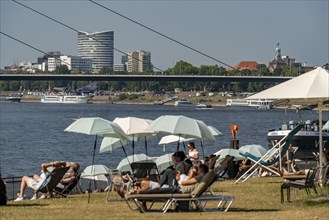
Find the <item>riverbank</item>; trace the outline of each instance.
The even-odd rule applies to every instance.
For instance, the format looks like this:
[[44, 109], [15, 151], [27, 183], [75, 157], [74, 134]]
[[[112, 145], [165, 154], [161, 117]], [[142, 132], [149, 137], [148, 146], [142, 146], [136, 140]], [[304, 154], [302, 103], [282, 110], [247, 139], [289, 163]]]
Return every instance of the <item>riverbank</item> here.
[[[136, 104], [153, 105], [157, 102], [169, 98], [164, 96], [154, 96], [149, 94], [145, 94], [142, 96], [135, 96], [132, 99], [128, 94], [127, 98], [120, 100], [119, 95], [112, 95], [94, 96], [90, 99], [90, 103], [95, 104]], [[196, 96], [195, 93], [189, 92], [185, 92], [179, 94], [176, 100], [188, 100], [195, 104], [201, 103], [210, 104], [213, 106], [226, 106], [226, 100], [229, 98], [239, 98], [237, 97], [227, 97], [218, 95], [210, 96]], [[274, 108], [283, 109], [295, 109], [300, 106], [313, 105], [317, 103], [317, 100], [291, 100], [289, 101], [285, 101], [280, 104], [275, 106]], [[21, 102], [26, 103], [40, 103], [42, 95], [23, 95]], [[329, 111], [329, 106], [328, 104], [324, 106], [323, 111]], [[164, 104], [165, 105], [174, 105], [174, 100], [171, 101]]]
[[[234, 184], [234, 180], [217, 181], [211, 187], [215, 194], [230, 195], [236, 197], [230, 208], [227, 212], [172, 212], [164, 214], [142, 214], [136, 210], [134, 211], [130, 210], [127, 204], [120, 198], [116, 192], [110, 192], [110, 197], [112, 201], [106, 202], [107, 192], [103, 193], [92, 193], [90, 196], [90, 202], [88, 202], [88, 195], [84, 194], [70, 195], [66, 198], [58, 198], [38, 200], [28, 200], [19, 202], [9, 201], [8, 205], [0, 207], [1, 219], [20, 219], [23, 215], [25, 220], [34, 219], [114, 219], [122, 220], [127, 219], [142, 220], [146, 218], [157, 219], [188, 219], [192, 220], [207, 219], [253, 219], [257, 220], [270, 219], [298, 219], [302, 220], [310, 219], [323, 220], [328, 219], [327, 211], [329, 202], [328, 195], [328, 187], [324, 187], [317, 195], [312, 191], [310, 195], [300, 190], [296, 190], [291, 203], [286, 202], [283, 204], [280, 203], [280, 187], [284, 180], [280, 177], [266, 177], [262, 178], [252, 178], [244, 183], [238, 184]], [[216, 207], [216, 203], [210, 201], [206, 207]], [[157, 203], [153, 206], [159, 208], [159, 204]], [[317, 198], [326, 198], [320, 200]], [[76, 210], [79, 206], [79, 211]]]

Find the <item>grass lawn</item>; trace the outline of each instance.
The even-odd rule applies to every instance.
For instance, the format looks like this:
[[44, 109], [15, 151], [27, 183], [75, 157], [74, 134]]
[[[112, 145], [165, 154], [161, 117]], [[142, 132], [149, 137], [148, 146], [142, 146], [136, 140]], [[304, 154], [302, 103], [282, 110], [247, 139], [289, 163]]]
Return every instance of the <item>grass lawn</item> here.
[[[283, 181], [281, 177], [268, 177], [264, 178], [252, 178], [244, 183], [234, 184], [233, 180], [222, 181], [214, 183], [212, 188], [217, 194], [234, 195], [236, 198], [228, 212], [223, 213], [213, 212], [180, 212], [161, 214], [142, 214], [137, 211], [130, 210], [126, 203], [122, 201], [106, 202], [107, 193], [95, 193], [91, 195], [91, 199], [89, 205], [87, 195], [72, 195], [67, 198], [58, 198], [42, 200], [26, 201], [19, 202], [9, 201], [8, 205], [0, 208], [0, 219], [22, 219], [26, 220], [31, 219], [131, 219], [135, 220], [162, 219], [178, 220], [193, 219], [232, 219], [236, 220], [241, 219], [296, 219], [300, 220], [305, 219], [329, 219], [329, 194], [327, 185], [317, 196], [312, 189], [312, 195], [306, 195], [305, 191], [297, 191], [297, 197], [295, 198], [294, 190], [291, 191], [292, 203], [280, 204], [280, 186]], [[114, 198], [120, 199], [114, 191], [111, 196]], [[326, 197], [326, 199], [314, 201], [318, 197]]]

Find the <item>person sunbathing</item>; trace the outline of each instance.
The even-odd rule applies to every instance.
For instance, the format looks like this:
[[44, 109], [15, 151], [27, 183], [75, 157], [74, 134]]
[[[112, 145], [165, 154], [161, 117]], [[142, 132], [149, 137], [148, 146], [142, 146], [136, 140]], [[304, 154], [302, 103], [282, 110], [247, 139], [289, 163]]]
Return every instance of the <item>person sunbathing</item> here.
[[[41, 164], [41, 167], [42, 171], [40, 175], [36, 174], [32, 178], [28, 176], [23, 176], [21, 181], [20, 190], [17, 197], [14, 201], [20, 201], [24, 200], [24, 197], [25, 191], [27, 187], [32, 188], [35, 192], [41, 186], [46, 179], [48, 172], [49, 174], [48, 168], [51, 167], [69, 167], [76, 171], [80, 168], [78, 163], [67, 162], [61, 161], [54, 161], [56, 162], [45, 163]], [[69, 182], [74, 180], [74, 178], [70, 178], [65, 180], [63, 181], [65, 182]], [[34, 193], [34, 194], [31, 200], [33, 200], [37, 199], [37, 193]], [[44, 198], [47, 196], [44, 194], [39, 198]]]

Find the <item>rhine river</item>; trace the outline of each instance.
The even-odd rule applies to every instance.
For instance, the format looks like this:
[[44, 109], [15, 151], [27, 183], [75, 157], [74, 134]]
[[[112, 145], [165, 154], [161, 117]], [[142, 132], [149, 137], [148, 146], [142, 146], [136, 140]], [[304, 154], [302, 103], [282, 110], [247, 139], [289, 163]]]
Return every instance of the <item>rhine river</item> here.
[[[2, 177], [29, 175], [40, 172], [40, 163], [59, 160], [64, 161], [77, 161], [84, 167], [91, 164], [95, 136], [64, 132], [65, 128], [71, 124], [75, 118], [84, 117], [101, 117], [112, 121], [117, 117], [139, 117], [153, 120], [162, 115], [183, 115], [204, 121], [208, 125], [212, 125], [224, 134], [217, 137], [215, 142], [204, 142], [204, 151], [206, 156], [223, 148], [227, 148], [232, 137], [229, 125], [236, 124], [240, 127], [237, 136], [240, 146], [250, 144], [260, 144], [267, 147], [266, 137], [268, 130], [280, 127], [283, 122], [293, 120], [298, 121], [299, 117], [295, 110], [276, 109], [268, 110], [245, 109], [221, 107], [215, 107], [211, 110], [199, 110], [169, 106], [151, 105], [107, 104], [55, 104], [33, 103], [0, 103], [0, 134], [1, 140], [0, 153], [1, 171]], [[99, 149], [101, 138], [99, 139], [96, 151], [95, 164], [102, 164], [115, 169], [117, 165], [125, 156], [121, 148], [100, 154]], [[148, 156], [157, 156], [175, 151], [176, 143], [163, 146], [158, 145], [159, 138], [148, 138]], [[318, 113], [314, 111], [301, 111], [302, 120], [309, 120], [318, 119]], [[135, 143], [135, 153], [145, 153], [144, 141]], [[132, 145], [125, 146], [128, 155], [132, 154]], [[195, 142], [202, 159], [202, 152], [199, 141]], [[324, 120], [329, 120], [328, 112], [324, 112]]]

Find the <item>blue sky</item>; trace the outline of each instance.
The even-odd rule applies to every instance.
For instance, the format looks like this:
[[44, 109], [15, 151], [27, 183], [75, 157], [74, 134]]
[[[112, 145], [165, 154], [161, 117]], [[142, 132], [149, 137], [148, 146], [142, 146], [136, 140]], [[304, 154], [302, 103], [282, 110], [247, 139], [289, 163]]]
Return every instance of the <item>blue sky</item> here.
[[[95, 0], [99, 3], [211, 56], [221, 61], [233, 66], [242, 60], [252, 60], [267, 64], [274, 57], [276, 45], [279, 41], [283, 54], [296, 58], [299, 62], [306, 62], [310, 65], [321, 65], [329, 61], [328, 13], [329, 9], [328, 0], [280, 1], [186, 1], [127, 1]], [[20, 2], [76, 29], [86, 31], [96, 31], [113, 30], [115, 38], [114, 47], [122, 51], [146, 50], [152, 52], [152, 63], [158, 68], [164, 70], [171, 67], [179, 60], [184, 60], [196, 66], [220, 64], [143, 28], [88, 1], [35, 0], [35, 1], [24, 0]], [[67, 55], [77, 55], [77, 33], [67, 28], [45, 18], [9, 0], [1, 0], [1, 31], [35, 47], [43, 51], [51, 51], [58, 50]], [[10, 65], [15, 62], [29, 61], [36, 62], [38, 56], [44, 55], [1, 34], [0, 38], [1, 58], [0, 66]], [[120, 63], [121, 53], [115, 52], [115, 63]]]

